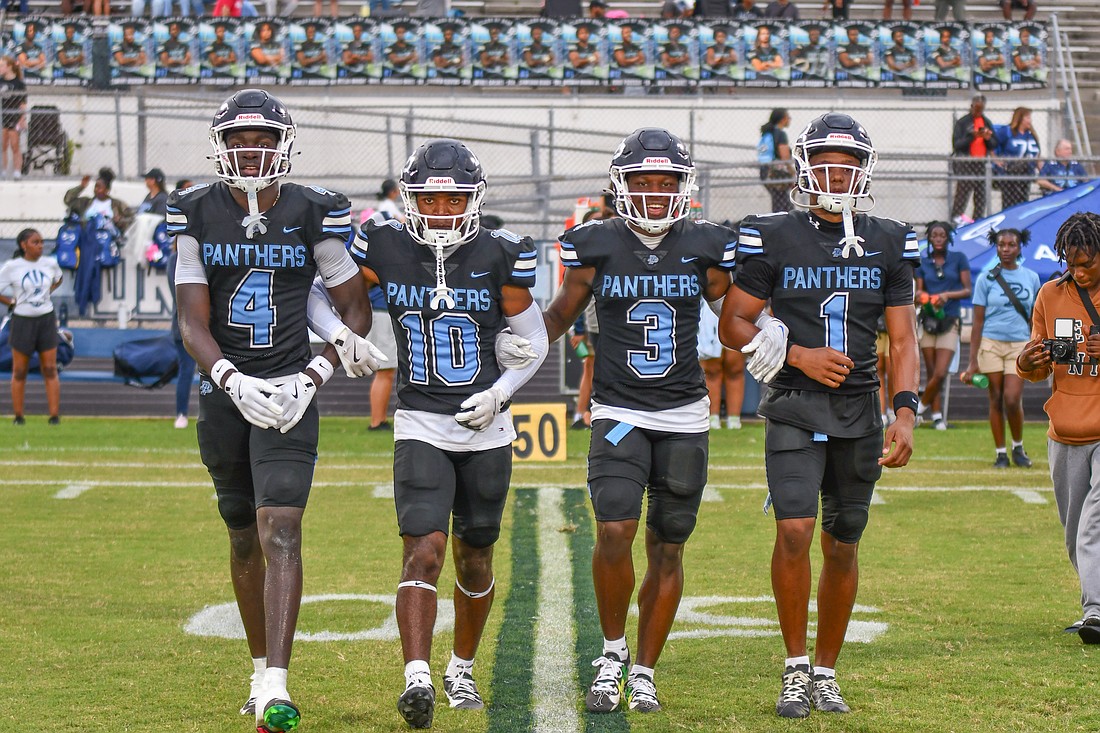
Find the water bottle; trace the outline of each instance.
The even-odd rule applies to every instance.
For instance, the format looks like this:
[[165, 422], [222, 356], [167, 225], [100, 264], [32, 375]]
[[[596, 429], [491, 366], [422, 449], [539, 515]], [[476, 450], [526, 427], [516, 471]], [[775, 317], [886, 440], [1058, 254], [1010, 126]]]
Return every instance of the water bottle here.
[[581, 339], [578, 343], [575, 348], [575, 352], [579, 359], [583, 359], [587, 358], [590, 354], [590, 352], [585, 341]]
[[980, 373], [976, 373], [971, 377], [970, 382], [971, 385], [978, 388], [983, 389], [987, 388], [989, 384], [989, 379], [987, 375]]

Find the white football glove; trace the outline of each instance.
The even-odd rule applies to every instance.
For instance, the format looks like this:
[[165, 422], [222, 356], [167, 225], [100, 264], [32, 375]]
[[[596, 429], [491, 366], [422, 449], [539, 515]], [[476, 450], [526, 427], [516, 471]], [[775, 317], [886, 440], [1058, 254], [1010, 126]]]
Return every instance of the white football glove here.
[[284, 411], [282, 406], [272, 397], [280, 392], [279, 388], [265, 380], [245, 375], [238, 371], [234, 371], [226, 379], [224, 389], [229, 395], [244, 418], [250, 423], [260, 428], [265, 429], [277, 426]]
[[368, 340], [357, 335], [345, 326], [336, 336], [332, 342], [336, 349], [347, 376], [351, 378], [356, 378], [370, 375], [379, 369], [381, 365], [388, 361], [383, 353]]
[[462, 411], [456, 414], [455, 418], [458, 423], [470, 429], [482, 431], [488, 428], [509, 398], [500, 387], [493, 386], [488, 389], [473, 395], [461, 403]]
[[537, 359], [538, 355], [531, 346], [530, 340], [512, 333], [506, 330], [499, 333], [495, 341], [495, 354], [498, 364], [505, 369], [519, 370], [525, 368]]
[[[274, 396], [274, 401], [283, 409], [283, 417], [277, 425], [281, 433], [285, 434], [295, 427], [305, 414], [316, 393], [319, 386], [310, 375], [303, 371], [298, 373], [294, 379], [282, 385]], [[316, 356], [307, 367], [320, 375], [321, 385], [325, 384], [335, 371], [327, 360], [320, 356]]]
[[756, 380], [767, 385], [774, 379], [785, 364], [789, 330], [783, 322], [773, 317], [766, 317], [759, 333], [746, 345], [740, 351], [749, 358], [746, 367]]

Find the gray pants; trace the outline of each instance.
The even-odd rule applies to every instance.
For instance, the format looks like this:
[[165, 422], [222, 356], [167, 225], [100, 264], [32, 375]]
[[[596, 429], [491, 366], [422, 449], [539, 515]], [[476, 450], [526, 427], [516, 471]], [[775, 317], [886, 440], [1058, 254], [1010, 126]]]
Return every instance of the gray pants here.
[[946, 20], [948, 9], [952, 10], [954, 20], [960, 22], [965, 22], [966, 18], [966, 0], [935, 0], [935, 21], [941, 21]]
[[1082, 591], [1083, 618], [1100, 615], [1100, 441], [1084, 445], [1068, 445], [1048, 439], [1048, 460], [1060, 519], [1065, 530], [1065, 541], [1070, 561], [1078, 573]]

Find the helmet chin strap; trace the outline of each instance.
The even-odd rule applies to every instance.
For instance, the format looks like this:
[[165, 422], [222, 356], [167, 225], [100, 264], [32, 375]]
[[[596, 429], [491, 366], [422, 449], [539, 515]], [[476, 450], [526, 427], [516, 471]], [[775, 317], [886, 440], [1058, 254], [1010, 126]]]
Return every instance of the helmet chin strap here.
[[817, 203], [822, 210], [835, 214], [841, 213], [845, 236], [839, 241], [843, 248], [841, 256], [846, 259], [854, 255], [858, 257], [864, 256], [865, 252], [862, 244], [865, 240], [855, 234], [854, 229], [853, 210], [855, 206], [855, 198], [847, 194], [818, 194]]
[[436, 263], [435, 273], [436, 277], [436, 287], [430, 291], [430, 307], [438, 310], [455, 308], [456, 304], [453, 290], [448, 287], [445, 278], [444, 253], [446, 245], [440, 241], [433, 245], [435, 253]]

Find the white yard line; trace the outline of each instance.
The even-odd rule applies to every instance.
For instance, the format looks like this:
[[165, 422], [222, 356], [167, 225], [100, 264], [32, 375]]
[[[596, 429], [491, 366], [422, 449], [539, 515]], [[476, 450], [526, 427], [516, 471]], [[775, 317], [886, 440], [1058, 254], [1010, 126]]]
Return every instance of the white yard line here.
[[1035, 491], [1023, 489], [1025, 490], [1013, 490], [1012, 493], [1018, 497], [1025, 503], [1030, 504], [1047, 504], [1049, 503], [1045, 497]]
[[563, 493], [560, 488], [546, 487], [539, 490], [538, 506], [539, 590], [533, 673], [534, 730], [540, 733], [574, 733], [580, 727], [576, 708], [577, 682], [572, 652], [575, 645], [575, 631], [573, 613], [574, 594], [572, 580], [572, 567], [566, 535], [561, 531], [566, 522], [562, 507]]
[[85, 492], [93, 488], [92, 484], [86, 483], [76, 483], [67, 485], [56, 493], [53, 498], [58, 499], [72, 499], [76, 498]]

